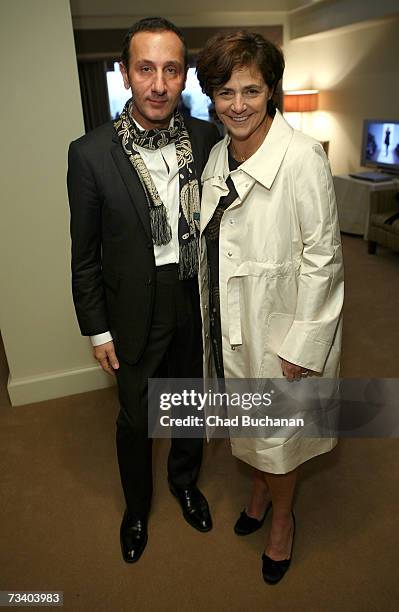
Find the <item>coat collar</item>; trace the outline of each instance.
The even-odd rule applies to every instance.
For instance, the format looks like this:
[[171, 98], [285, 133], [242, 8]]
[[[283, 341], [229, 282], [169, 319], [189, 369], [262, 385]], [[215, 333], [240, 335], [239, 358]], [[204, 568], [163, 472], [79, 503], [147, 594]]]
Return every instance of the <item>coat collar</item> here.
[[[268, 189], [270, 189], [278, 172], [294, 133], [293, 129], [286, 121], [277, 109], [276, 113], [269, 131], [264, 141], [257, 151], [246, 161], [240, 165], [240, 169]], [[205, 173], [202, 179], [213, 178], [213, 182], [219, 183], [228, 176], [229, 172], [227, 158], [227, 148], [230, 142], [230, 137], [226, 135], [219, 153], [213, 168], [207, 168], [206, 175]]]

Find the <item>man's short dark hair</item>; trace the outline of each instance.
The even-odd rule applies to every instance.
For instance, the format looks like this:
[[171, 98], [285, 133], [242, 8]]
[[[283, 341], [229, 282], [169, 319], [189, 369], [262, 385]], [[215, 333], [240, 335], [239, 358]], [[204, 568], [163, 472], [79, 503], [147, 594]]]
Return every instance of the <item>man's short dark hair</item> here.
[[121, 56], [121, 60], [127, 70], [129, 66], [130, 54], [130, 43], [133, 36], [139, 32], [157, 32], [170, 31], [175, 33], [182, 42], [184, 51], [184, 64], [186, 68], [188, 65], [188, 48], [183, 34], [180, 29], [176, 27], [173, 23], [162, 17], [149, 17], [139, 20], [130, 27], [125, 36]]

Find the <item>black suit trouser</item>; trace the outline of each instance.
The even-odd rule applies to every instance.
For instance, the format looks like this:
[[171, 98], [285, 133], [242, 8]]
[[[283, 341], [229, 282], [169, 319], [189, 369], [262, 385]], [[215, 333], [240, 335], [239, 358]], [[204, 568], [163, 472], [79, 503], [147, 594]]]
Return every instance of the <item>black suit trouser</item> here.
[[[151, 327], [145, 351], [136, 365], [130, 365], [118, 358], [120, 367], [117, 371], [117, 378], [120, 408], [117, 424], [117, 452], [122, 485], [129, 515], [148, 515], [152, 493], [152, 441], [148, 436], [148, 379], [160, 377], [183, 378], [202, 378], [202, 339], [198, 284], [197, 278], [183, 281], [178, 280], [178, 265], [172, 265], [158, 267]], [[195, 484], [198, 476], [202, 457], [203, 439], [172, 438], [168, 461], [168, 476], [171, 483], [178, 488], [186, 488]]]

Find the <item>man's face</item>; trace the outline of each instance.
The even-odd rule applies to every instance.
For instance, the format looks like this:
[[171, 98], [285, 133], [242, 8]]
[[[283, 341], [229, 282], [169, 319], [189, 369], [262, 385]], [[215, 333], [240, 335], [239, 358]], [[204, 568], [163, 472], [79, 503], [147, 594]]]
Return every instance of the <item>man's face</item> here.
[[168, 127], [171, 116], [178, 104], [181, 93], [185, 86], [186, 74], [184, 63], [184, 50], [182, 42], [176, 34], [170, 31], [152, 32], [142, 32], [135, 33], [130, 42], [130, 57], [128, 71], [122, 62], [120, 66], [126, 90], [131, 88], [133, 99], [133, 116], [143, 128], [150, 129]]

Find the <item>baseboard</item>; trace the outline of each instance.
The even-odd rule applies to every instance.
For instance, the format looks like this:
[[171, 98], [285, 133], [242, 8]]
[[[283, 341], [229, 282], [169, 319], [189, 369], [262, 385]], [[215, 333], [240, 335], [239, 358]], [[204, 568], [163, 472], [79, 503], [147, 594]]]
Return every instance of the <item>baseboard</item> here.
[[99, 366], [95, 365], [90, 367], [52, 373], [23, 378], [14, 378], [10, 375], [8, 381], [8, 392], [12, 406], [18, 406], [86, 392], [113, 386], [115, 382], [113, 378], [105, 373]]

